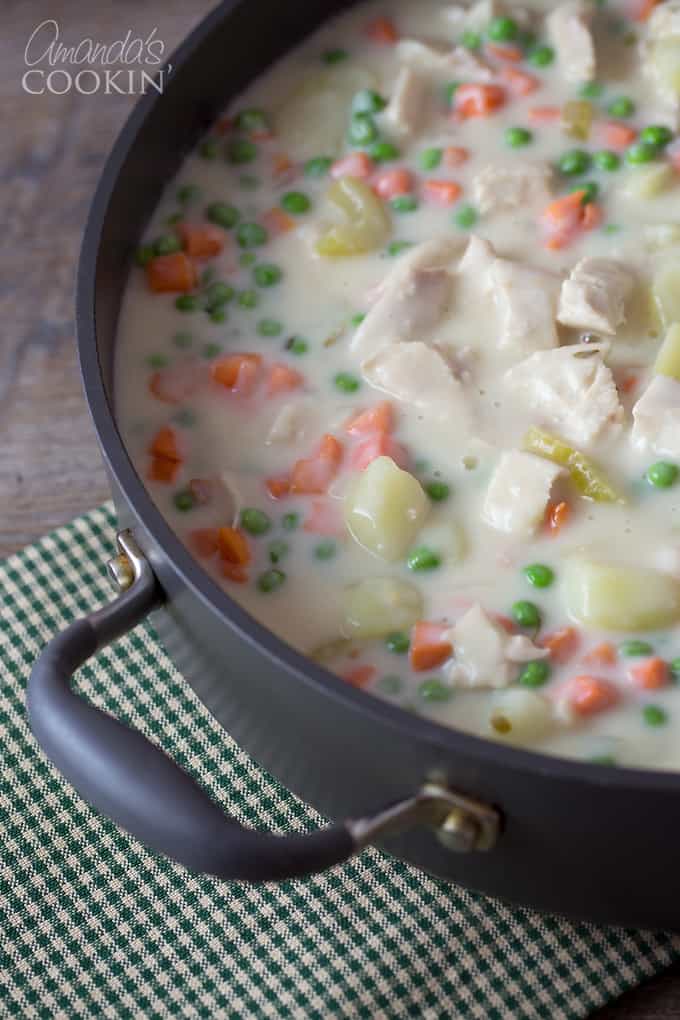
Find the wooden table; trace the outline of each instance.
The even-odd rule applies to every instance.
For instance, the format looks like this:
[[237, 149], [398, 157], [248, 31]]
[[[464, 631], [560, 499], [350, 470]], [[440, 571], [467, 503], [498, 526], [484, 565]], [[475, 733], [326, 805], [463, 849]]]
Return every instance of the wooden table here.
[[[4, 235], [0, 255], [0, 446], [0, 558], [21, 547], [46, 531], [108, 498], [108, 488], [95, 438], [81, 391], [75, 356], [73, 310], [74, 271], [86, 213], [103, 161], [135, 97], [115, 95], [29, 95], [23, 91], [24, 49], [30, 34], [46, 17], [57, 20], [64, 43], [74, 45], [86, 36], [110, 42], [131, 30], [142, 38], [156, 26], [168, 53], [185, 33], [214, 5], [208, 0], [101, 0], [89, 6], [77, 0], [4, 0], [0, 41], [0, 118], [2, 122], [0, 212]], [[677, 1020], [680, 1016], [680, 964], [598, 1014], [598, 1020]]]

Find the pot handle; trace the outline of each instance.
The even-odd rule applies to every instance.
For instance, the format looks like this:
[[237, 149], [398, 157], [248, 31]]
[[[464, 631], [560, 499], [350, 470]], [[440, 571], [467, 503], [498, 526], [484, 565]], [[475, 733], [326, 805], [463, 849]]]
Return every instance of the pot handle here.
[[228, 879], [258, 882], [291, 878], [322, 871], [350, 857], [376, 838], [413, 824], [433, 824], [443, 831], [447, 845], [456, 850], [489, 849], [498, 834], [498, 816], [494, 810], [430, 782], [413, 797], [365, 819], [349, 821], [307, 834], [282, 837], [244, 828], [221, 810], [186, 772], [146, 738], [84, 700], [71, 689], [72, 673], [97, 651], [129, 630], [162, 603], [162, 592], [150, 566], [128, 531], [117, 536], [121, 555], [109, 564], [114, 574], [127, 588], [110, 605], [69, 625], [49, 642], [35, 663], [28, 682], [27, 703], [31, 730], [49, 758], [88, 802], [150, 848], [176, 860], [195, 871]]

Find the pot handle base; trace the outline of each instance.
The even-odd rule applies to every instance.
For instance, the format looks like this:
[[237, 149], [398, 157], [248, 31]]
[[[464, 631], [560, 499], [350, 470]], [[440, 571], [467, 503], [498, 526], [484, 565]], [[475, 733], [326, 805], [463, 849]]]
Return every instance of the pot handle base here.
[[279, 836], [245, 828], [225, 813], [181, 767], [142, 735], [78, 696], [71, 688], [72, 674], [93, 654], [131, 628], [162, 603], [162, 593], [153, 572], [128, 531], [117, 537], [123, 555], [118, 560], [119, 570], [127, 564], [131, 571], [127, 589], [106, 607], [71, 624], [48, 643], [34, 665], [28, 684], [27, 703], [30, 726], [42, 749], [86, 801], [152, 849], [176, 860], [193, 870], [226, 879], [256, 882], [292, 878], [321, 871], [347, 859], [378, 837], [414, 824], [431, 824], [440, 830], [442, 841], [453, 850], [489, 849], [498, 834], [498, 816], [494, 809], [430, 783], [413, 797], [365, 819], [349, 821], [307, 834]]

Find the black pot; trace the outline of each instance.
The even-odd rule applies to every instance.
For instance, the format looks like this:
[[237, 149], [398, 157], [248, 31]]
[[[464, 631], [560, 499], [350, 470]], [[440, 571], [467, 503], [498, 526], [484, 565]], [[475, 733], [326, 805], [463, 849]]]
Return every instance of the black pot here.
[[[440, 877], [523, 904], [580, 918], [643, 927], [680, 928], [680, 874], [675, 855], [680, 836], [680, 775], [583, 764], [512, 749], [437, 725], [355, 690], [287, 646], [254, 620], [199, 567], [165, 522], [133, 468], [117, 430], [112, 409], [113, 353], [119, 307], [133, 250], [158, 197], [159, 186], [176, 171], [184, 155], [231, 96], [322, 21], [347, 4], [339, 0], [309, 0], [291, 5], [242, 0], [221, 4], [171, 57], [172, 70], [162, 96], [152, 90], [139, 102], [114, 147], [97, 190], [83, 243], [78, 282], [78, 335], [84, 387], [108, 467], [123, 535], [117, 575], [129, 589], [109, 608], [76, 623], [50, 643], [33, 669], [28, 697], [32, 728], [50, 757], [90, 802], [156, 849], [198, 869], [231, 878], [259, 880], [302, 874], [326, 867], [375, 840], [400, 857]], [[314, 835], [280, 838], [246, 831], [225, 819], [191, 780], [145, 740], [78, 699], [69, 688], [70, 674], [86, 657], [158, 606], [154, 621], [166, 647], [197, 694], [234, 738], [286, 785], [329, 817], [365, 820], [339, 824]]]

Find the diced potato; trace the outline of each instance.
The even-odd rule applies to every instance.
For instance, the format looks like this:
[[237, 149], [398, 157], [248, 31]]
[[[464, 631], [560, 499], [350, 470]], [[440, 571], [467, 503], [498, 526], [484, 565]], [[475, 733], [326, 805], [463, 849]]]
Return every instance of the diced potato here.
[[680, 223], [660, 223], [646, 226], [643, 231], [647, 250], [652, 251], [663, 250], [676, 245], [680, 244]]
[[493, 697], [489, 722], [492, 735], [507, 742], [525, 744], [541, 740], [555, 724], [550, 702], [542, 695], [534, 691], [518, 688], [509, 688]]
[[664, 39], [660, 39], [651, 45], [650, 60], [658, 82], [664, 91], [670, 95], [680, 96], [680, 37], [671, 37]]
[[676, 322], [669, 326], [663, 343], [658, 353], [654, 368], [655, 373], [669, 376], [680, 382], [680, 323]]
[[671, 576], [648, 568], [603, 563], [586, 559], [575, 558], [567, 561], [563, 570], [564, 593], [567, 610], [575, 618], [586, 625], [616, 631], [640, 631], [664, 628], [680, 621], [680, 582]]
[[565, 103], [561, 112], [561, 125], [563, 132], [571, 137], [584, 141], [589, 138], [593, 117], [593, 111], [592, 104], [586, 100], [573, 100]]
[[668, 328], [673, 322], [680, 322], [680, 261], [670, 263], [660, 269], [653, 279], [653, 291], [663, 325]]
[[375, 555], [387, 561], [397, 560], [405, 554], [414, 541], [427, 517], [429, 509], [429, 501], [419, 482], [409, 473], [401, 469], [388, 457], [379, 457], [370, 464], [359, 477], [355, 485], [349, 487], [344, 503], [344, 516], [348, 529], [358, 543]]
[[336, 207], [343, 217], [343, 221], [333, 225], [319, 237], [316, 243], [316, 249], [319, 254], [326, 256], [349, 256], [365, 253], [382, 246], [387, 240], [390, 230], [390, 221], [382, 202], [364, 181], [351, 177], [343, 177], [331, 185], [326, 194], [327, 200]]
[[278, 140], [285, 149], [303, 159], [322, 153], [329, 155], [338, 155], [342, 148], [347, 129], [348, 110], [355, 93], [366, 88], [376, 88], [376, 77], [364, 69], [347, 66], [305, 75], [301, 83], [286, 100], [275, 119]]
[[395, 631], [409, 630], [423, 615], [423, 598], [418, 588], [408, 582], [395, 578], [369, 578], [346, 588], [344, 594], [344, 629], [347, 634], [357, 638], [382, 638]]
[[633, 169], [627, 175], [622, 187], [623, 194], [630, 198], [647, 200], [656, 197], [674, 184], [675, 176], [673, 168], [669, 163], [653, 163], [653, 164]]

